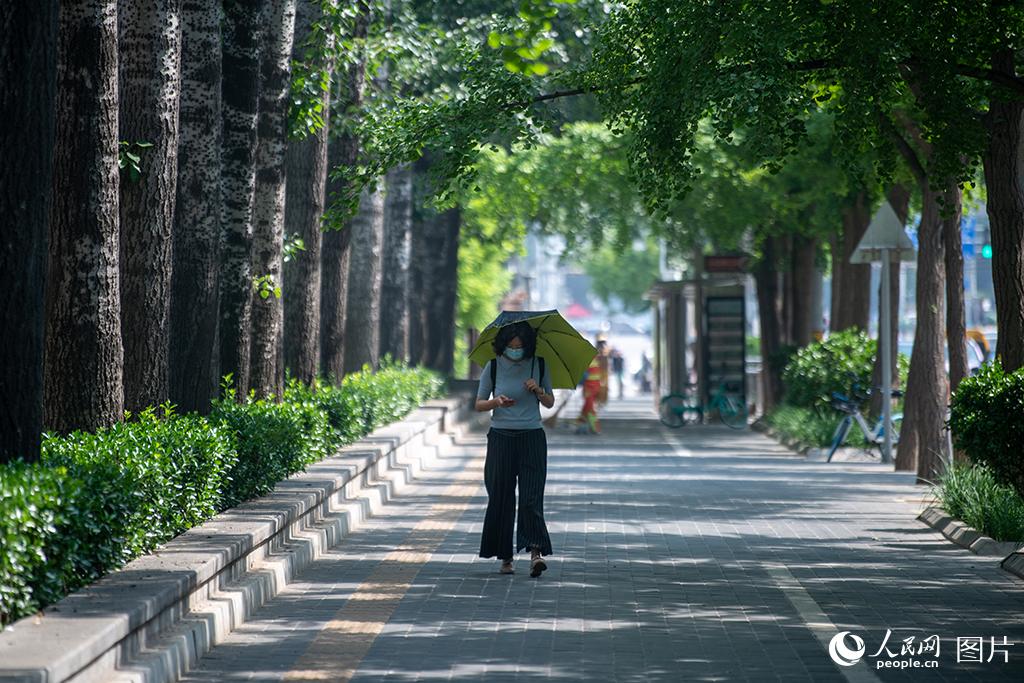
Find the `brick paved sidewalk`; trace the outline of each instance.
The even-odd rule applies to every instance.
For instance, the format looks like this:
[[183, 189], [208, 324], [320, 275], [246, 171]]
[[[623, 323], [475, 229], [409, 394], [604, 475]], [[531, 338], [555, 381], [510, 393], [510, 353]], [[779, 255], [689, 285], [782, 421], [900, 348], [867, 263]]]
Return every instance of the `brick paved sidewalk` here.
[[[357, 531], [206, 657], [186, 681], [282, 680], [429, 681], [938, 680], [1021, 680], [1024, 675], [1024, 582], [999, 570], [997, 560], [972, 556], [915, 520], [924, 490], [908, 475], [892, 473], [875, 464], [806, 462], [757, 434], [712, 427], [666, 430], [648, 410], [649, 398], [610, 403], [601, 436], [575, 436], [567, 427], [551, 430], [546, 509], [556, 555], [541, 580], [529, 579], [526, 559], [520, 559], [516, 576], [497, 575], [497, 562], [476, 558], [485, 497], [482, 487], [482, 435], [447, 456], [379, 516]], [[899, 654], [902, 638], [941, 636], [938, 669], [876, 670], [876, 652], [889, 628], [888, 650]], [[956, 663], [957, 637], [984, 636], [987, 658], [992, 637], [1008, 639], [1009, 662]], [[849, 669], [835, 665], [826, 646], [838, 630], [848, 630], [864, 640], [865, 660]]]

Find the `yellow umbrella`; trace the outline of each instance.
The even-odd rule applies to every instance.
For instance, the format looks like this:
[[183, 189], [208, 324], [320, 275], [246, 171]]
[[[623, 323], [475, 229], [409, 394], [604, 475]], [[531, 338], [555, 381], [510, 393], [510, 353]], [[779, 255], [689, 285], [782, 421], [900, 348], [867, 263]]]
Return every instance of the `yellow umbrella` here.
[[536, 356], [545, 358], [545, 370], [549, 375], [553, 388], [575, 388], [597, 352], [596, 348], [565, 320], [557, 310], [543, 311], [502, 311], [497, 318], [484, 329], [476, 345], [469, 355], [471, 360], [481, 366], [495, 358], [493, 343], [499, 329], [508, 325], [520, 322], [528, 322], [537, 332]]

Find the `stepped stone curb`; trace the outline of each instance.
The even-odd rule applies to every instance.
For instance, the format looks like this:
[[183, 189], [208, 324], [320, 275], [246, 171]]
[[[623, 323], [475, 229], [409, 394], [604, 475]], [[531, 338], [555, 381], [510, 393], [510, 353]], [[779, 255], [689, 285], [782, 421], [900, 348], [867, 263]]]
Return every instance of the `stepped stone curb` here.
[[[1004, 557], [1003, 565], [1014, 556], [1018, 554], [1021, 544], [1013, 542], [999, 542], [970, 527], [963, 522], [953, 518], [941, 508], [936, 506], [930, 506], [920, 513], [918, 519], [941, 533], [952, 542], [978, 555], [990, 557]], [[1024, 562], [1020, 567], [1024, 571]]]
[[0, 632], [0, 681], [39, 683], [109, 681], [170, 682], [184, 675], [206, 653], [293, 579], [295, 574], [335, 544], [392, 497], [432, 459], [461, 435], [472, 416], [468, 395], [429, 401], [400, 421], [384, 427], [280, 483], [269, 494], [226, 511], [38, 613], [20, 620]]
[[1000, 566], [1005, 570], [1023, 579], [1024, 579], [1024, 552], [1019, 550], [1010, 554], [1002, 560]]

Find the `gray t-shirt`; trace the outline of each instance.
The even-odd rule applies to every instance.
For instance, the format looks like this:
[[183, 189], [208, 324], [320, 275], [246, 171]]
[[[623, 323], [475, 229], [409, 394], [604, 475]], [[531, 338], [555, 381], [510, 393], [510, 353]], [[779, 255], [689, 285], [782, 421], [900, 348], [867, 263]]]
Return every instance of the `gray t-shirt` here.
[[[539, 398], [524, 387], [525, 381], [532, 376], [544, 389], [547, 394], [552, 394], [549, 368], [545, 368], [544, 378], [540, 380], [540, 364], [529, 357], [515, 363], [502, 356], [497, 359], [497, 390], [494, 395], [502, 394], [516, 401], [513, 405], [505, 408], [497, 407], [492, 411], [492, 427], [506, 429], [533, 429], [542, 428]], [[492, 391], [490, 369], [493, 359], [485, 365], [482, 372], [477, 396], [480, 400], [490, 398]]]

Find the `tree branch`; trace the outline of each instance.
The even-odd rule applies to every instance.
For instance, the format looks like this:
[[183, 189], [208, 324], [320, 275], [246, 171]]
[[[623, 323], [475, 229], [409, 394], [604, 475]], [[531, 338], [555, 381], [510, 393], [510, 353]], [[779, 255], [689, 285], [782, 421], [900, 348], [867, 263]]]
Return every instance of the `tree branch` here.
[[1024, 79], [1011, 74], [1002, 72], [989, 68], [974, 67], [969, 65], [958, 64], [955, 68], [957, 73], [961, 75], [981, 80], [985, 80], [997, 85], [1013, 90], [1024, 95]]
[[878, 113], [879, 121], [883, 131], [888, 135], [901, 155], [905, 160], [918, 183], [922, 186], [927, 186], [928, 181], [927, 173], [916, 152], [898, 130], [890, 119], [882, 113]]

